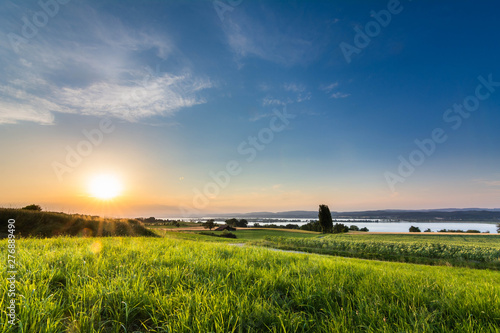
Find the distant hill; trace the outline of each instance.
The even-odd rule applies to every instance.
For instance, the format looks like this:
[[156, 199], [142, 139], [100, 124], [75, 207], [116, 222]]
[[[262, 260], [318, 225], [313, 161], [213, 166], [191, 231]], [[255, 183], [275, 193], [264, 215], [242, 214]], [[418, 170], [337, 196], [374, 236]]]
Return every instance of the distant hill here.
[[34, 237], [50, 237], [63, 235], [74, 236], [155, 236], [153, 232], [145, 228], [141, 222], [131, 219], [120, 219], [104, 218], [93, 216], [74, 214], [71, 215], [62, 213], [50, 212], [43, 212], [19, 209], [0, 208], [0, 223], [1, 227], [0, 236], [5, 237], [7, 230], [8, 219], [15, 219], [15, 235], [23, 237], [33, 236]]
[[[332, 218], [379, 219], [404, 220], [407, 221], [437, 221], [441, 220], [454, 221], [483, 221], [500, 222], [500, 209], [487, 209], [475, 208], [459, 209], [450, 208], [446, 209], [414, 210], [386, 210], [366, 211], [344, 212], [338, 212], [332, 211]], [[276, 213], [270, 212], [255, 212], [239, 214], [225, 214], [211, 215], [223, 218], [235, 217], [246, 218], [288, 218], [317, 219], [318, 211], [285, 211]]]

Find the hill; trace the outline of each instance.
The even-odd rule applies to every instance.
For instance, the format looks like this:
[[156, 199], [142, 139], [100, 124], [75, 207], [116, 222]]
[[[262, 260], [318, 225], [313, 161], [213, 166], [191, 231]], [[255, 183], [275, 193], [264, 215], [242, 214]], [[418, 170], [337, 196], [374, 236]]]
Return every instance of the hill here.
[[[340, 212], [332, 211], [331, 213], [333, 218], [379, 219], [413, 221], [438, 221], [442, 220], [451, 221], [479, 221], [500, 222], [500, 209], [482, 209], [478, 208], [462, 209], [451, 209], [415, 210], [386, 210], [366, 211]], [[318, 215], [318, 211], [286, 211], [284, 212], [255, 212], [239, 214], [219, 214], [218, 217], [234, 217], [257, 218], [288, 218], [317, 219]]]
[[7, 229], [7, 224], [9, 219], [15, 219], [15, 235], [23, 237], [49, 237], [65, 235], [70, 236], [84, 236], [88, 237], [95, 236], [156, 236], [153, 232], [145, 228], [141, 222], [133, 219], [117, 219], [75, 214], [69, 214], [54, 212], [43, 212], [20, 209], [0, 208], [0, 223], [2, 226], [2, 231], [0, 234], [3, 238]]

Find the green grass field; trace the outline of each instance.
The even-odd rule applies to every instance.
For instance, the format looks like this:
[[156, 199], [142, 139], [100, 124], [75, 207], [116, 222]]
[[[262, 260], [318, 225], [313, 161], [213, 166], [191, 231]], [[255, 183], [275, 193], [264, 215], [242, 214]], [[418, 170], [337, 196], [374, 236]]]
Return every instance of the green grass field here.
[[[7, 286], [2, 284], [0, 332], [451, 332], [500, 332], [500, 271], [394, 263], [307, 254], [284, 253], [253, 246], [235, 247], [222, 242], [205, 242], [204, 238], [220, 238], [193, 234], [168, 233], [166, 238], [133, 237], [25, 239], [16, 241], [18, 271], [16, 285], [18, 297], [17, 314], [18, 324], [12, 327], [6, 322]], [[0, 241], [1, 255], [6, 258], [7, 240]], [[2, 276], [6, 276], [6, 268], [2, 265]], [[256, 236], [252, 230], [248, 238]]]
[[279, 236], [268, 236], [260, 244], [264, 246], [288, 250], [296, 250], [315, 253], [370, 259], [417, 263], [422, 264], [443, 265], [476, 268], [484, 268], [500, 270], [500, 235], [496, 234], [488, 235], [446, 235], [436, 234], [432, 235], [414, 234], [364, 234], [360, 233], [354, 234], [348, 233], [322, 236], [311, 238], [295, 238]]

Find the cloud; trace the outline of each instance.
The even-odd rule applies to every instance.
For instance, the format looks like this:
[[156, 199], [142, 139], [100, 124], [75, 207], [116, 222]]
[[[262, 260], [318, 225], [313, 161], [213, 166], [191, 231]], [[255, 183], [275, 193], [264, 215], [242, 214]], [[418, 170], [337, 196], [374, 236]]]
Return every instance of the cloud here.
[[286, 83], [288, 84], [284, 84], [284, 88], [286, 91], [290, 91], [298, 93], [303, 92], [306, 90], [305, 86], [300, 84], [292, 83]]
[[332, 91], [336, 90], [339, 85], [339, 83], [338, 82], [334, 82], [330, 84], [325, 86], [320, 86], [320, 88], [319, 89], [323, 91], [329, 95], [331, 99], [332, 98], [337, 99], [341, 98], [345, 98], [350, 96], [350, 94], [341, 92], [334, 92]]
[[251, 57], [255, 57], [285, 66], [305, 65], [313, 61], [320, 53], [316, 45], [313, 41], [318, 37], [315, 32], [296, 28], [293, 22], [284, 22], [280, 24], [280, 19], [264, 7], [261, 7], [262, 15], [257, 16], [259, 19], [248, 17], [242, 10], [232, 12], [224, 21], [224, 30], [228, 44], [236, 56], [237, 63], [244, 58]]
[[[298, 83], [286, 83], [278, 87], [280, 88], [274, 91], [274, 95], [281, 96], [278, 98], [273, 96], [273, 95], [269, 94], [262, 99], [262, 107], [275, 106], [283, 106], [288, 104], [299, 103], [312, 99], [312, 94], [308, 92], [306, 86], [302, 84]], [[250, 120], [253, 121], [263, 118], [265, 116], [260, 116], [251, 118]]]
[[[202, 95], [202, 91], [215, 86], [211, 80], [194, 74], [189, 63], [167, 36], [153, 32], [136, 30], [128, 27], [115, 17], [96, 13], [92, 8], [82, 5], [79, 11], [59, 17], [41, 31], [37, 37], [20, 46], [20, 54], [16, 53], [5, 41], [0, 43], [0, 65], [4, 66], [5, 72], [0, 79], [0, 124], [5, 123], [15, 124], [21, 121], [28, 121], [44, 124], [54, 123], [55, 113], [72, 113], [99, 116], [111, 116], [131, 121], [153, 116], [170, 116], [182, 109], [207, 102]], [[172, 66], [176, 71], [154, 73], [149, 66], [160, 64], [167, 61], [174, 61], [178, 66]]]
[[323, 86], [319, 88], [324, 91], [329, 92], [338, 87], [339, 83], [337, 82], [335, 82], [330, 84], [327, 86]]
[[475, 179], [474, 182], [479, 184], [488, 186], [489, 187], [500, 187], [500, 180], [495, 180], [479, 179]]
[[335, 92], [337, 93], [333, 93], [329, 96], [332, 98], [338, 99], [339, 98], [345, 98], [351, 95], [349, 94], [344, 93], [340, 92]]
[[277, 98], [273, 98], [268, 96], [263, 99], [262, 104], [263, 106], [278, 105], [285, 105], [291, 103], [291, 100], [288, 99], [287, 101], [282, 100]]
[[151, 79], [145, 86], [138, 82], [130, 84], [103, 82], [96, 83], [88, 87], [81, 89], [64, 88], [58, 98], [60, 103], [85, 115], [112, 116], [128, 120], [133, 122], [143, 118], [157, 115], [170, 116], [182, 108], [205, 103], [204, 99], [197, 96], [195, 92], [212, 87], [212, 83], [208, 80], [194, 79], [189, 75], [176, 76], [166, 73], [161, 76]]

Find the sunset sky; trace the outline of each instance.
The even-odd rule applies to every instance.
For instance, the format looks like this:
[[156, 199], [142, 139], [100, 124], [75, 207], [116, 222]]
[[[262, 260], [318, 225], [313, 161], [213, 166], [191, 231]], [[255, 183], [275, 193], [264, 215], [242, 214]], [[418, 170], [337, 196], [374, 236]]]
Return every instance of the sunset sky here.
[[500, 4], [496, 1], [234, 1], [158, 1], [8, 0], [0, 2], [0, 207], [17, 207], [34, 203], [48, 210], [120, 216], [180, 216], [259, 211], [316, 210], [319, 204], [328, 204], [333, 211], [467, 207], [500, 208]]

